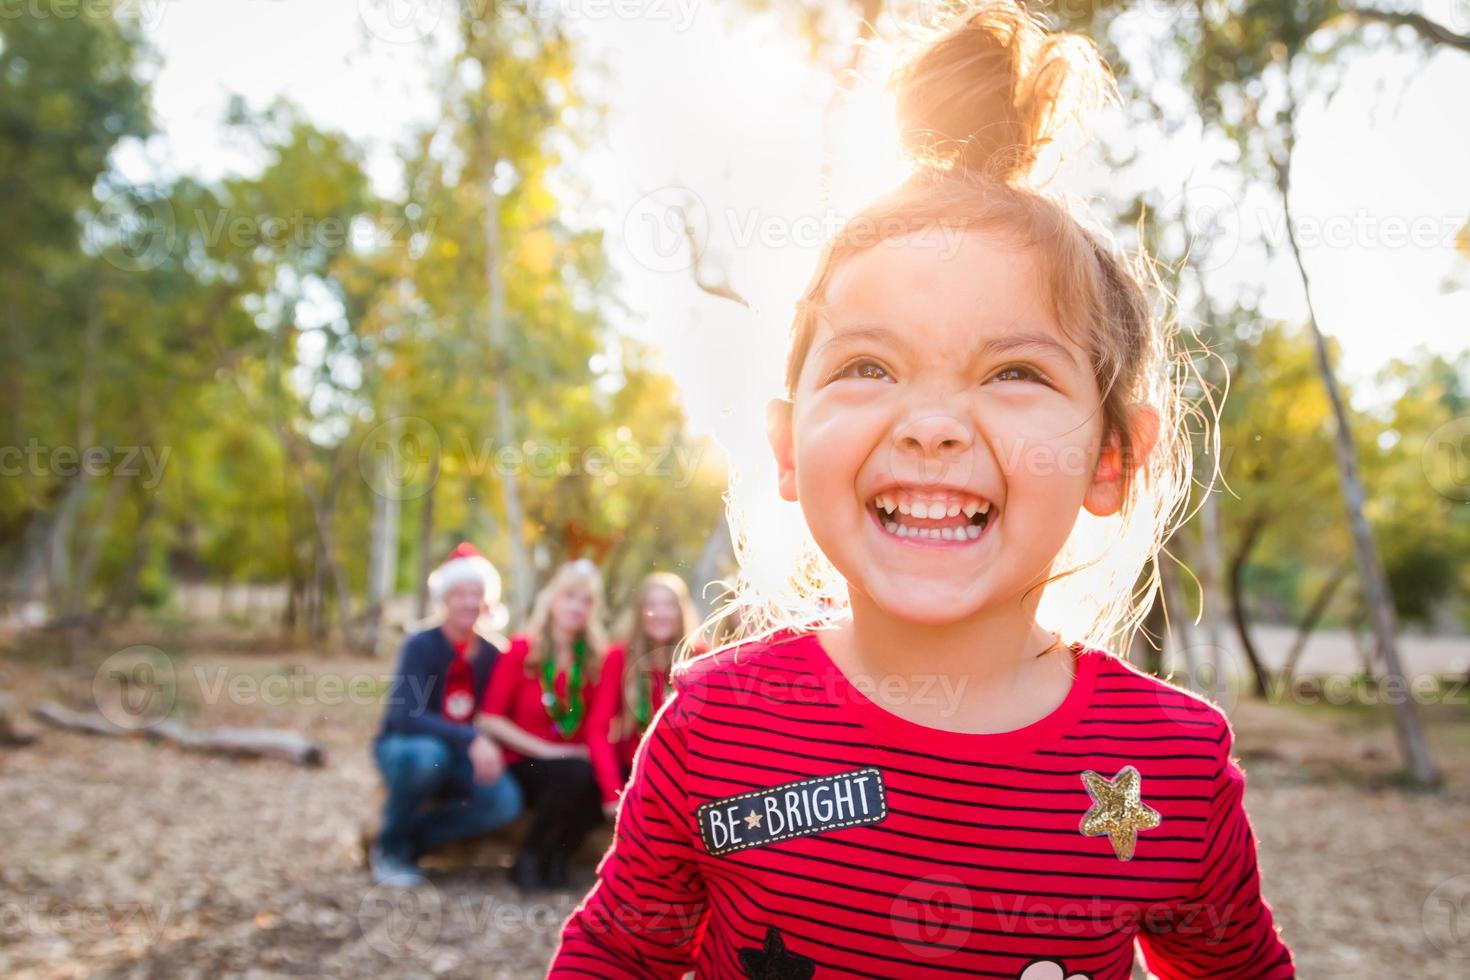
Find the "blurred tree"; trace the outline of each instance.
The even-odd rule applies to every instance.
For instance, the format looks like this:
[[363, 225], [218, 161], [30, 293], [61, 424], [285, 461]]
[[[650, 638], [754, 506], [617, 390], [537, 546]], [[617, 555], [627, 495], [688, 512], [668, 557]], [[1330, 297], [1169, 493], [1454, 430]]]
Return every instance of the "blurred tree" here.
[[16, 573], [7, 580], [8, 599], [21, 604], [44, 597], [58, 608], [75, 609], [74, 535], [79, 515], [94, 490], [94, 470], [57, 452], [81, 453], [99, 439], [98, 403], [90, 391], [102, 369], [99, 353], [108, 332], [97, 261], [83, 248], [80, 233], [87, 216], [98, 208], [91, 192], [118, 142], [151, 133], [146, 86], [137, 78], [149, 56], [139, 32], [108, 17], [56, 17], [8, 16], [0, 20], [0, 214], [6, 233], [0, 241], [0, 294], [5, 297], [0, 347], [6, 378], [0, 398], [5, 420], [6, 478], [0, 486], [0, 545]]

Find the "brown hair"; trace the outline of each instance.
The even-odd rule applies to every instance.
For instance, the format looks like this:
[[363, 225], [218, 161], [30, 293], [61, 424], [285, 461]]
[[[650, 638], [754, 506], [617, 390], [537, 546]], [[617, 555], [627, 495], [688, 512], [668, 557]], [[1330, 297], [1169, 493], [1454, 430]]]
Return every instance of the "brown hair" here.
[[[908, 180], [857, 214], [826, 244], [814, 275], [797, 304], [785, 372], [786, 398], [793, 397], [822, 314], [825, 291], [836, 269], [849, 258], [887, 240], [940, 230], [977, 231], [1036, 254], [1058, 323], [1070, 339], [1089, 355], [1101, 397], [1105, 441], [1117, 439], [1123, 468], [1123, 506], [1112, 541], [1081, 564], [1050, 577], [1047, 584], [1092, 567], [1099, 577], [1074, 600], [1092, 607], [1070, 630], [1095, 645], [1107, 645], [1139, 624], [1159, 583], [1156, 568], [1138, 588], [1139, 575], [1172, 531], [1188, 494], [1192, 460], [1186, 419], [1196, 414], [1181, 401], [1182, 374], [1194, 374], [1188, 359], [1175, 356], [1172, 324], [1151, 312], [1150, 293], [1159, 283], [1145, 254], [1127, 258], [1111, 248], [1103, 231], [1085, 226], [1060, 200], [1037, 189], [1038, 158], [1065, 125], [1116, 94], [1112, 77], [1092, 42], [1078, 34], [1052, 32], [1016, 2], [997, 0], [964, 10], [927, 39], [896, 74], [899, 132], [915, 166]], [[833, 569], [820, 557], [807, 553], [792, 585], [804, 611], [793, 614], [790, 600], [778, 609], [756, 600], [737, 582], [731, 601], [745, 609], [746, 638], [817, 619], [831, 622]], [[1138, 458], [1130, 437], [1133, 405], [1151, 405], [1160, 417], [1158, 440], [1148, 458]], [[1063, 552], [1075, 552], [1076, 531]], [[737, 554], [744, 537], [736, 532]]]
[[[622, 708], [611, 737], [615, 741], [639, 732], [634, 708], [640, 696], [640, 690], [646, 690], [649, 683], [649, 670], [662, 670], [667, 677], [672, 668], [676, 649], [699, 625], [688, 587], [682, 578], [670, 572], [653, 572], [643, 579], [633, 596], [628, 608], [630, 620], [625, 629], [626, 641], [621, 682]], [[680, 610], [681, 622], [673, 642], [655, 644], [648, 635], [644, 623], [644, 607], [651, 592], [661, 587], [673, 593]]]

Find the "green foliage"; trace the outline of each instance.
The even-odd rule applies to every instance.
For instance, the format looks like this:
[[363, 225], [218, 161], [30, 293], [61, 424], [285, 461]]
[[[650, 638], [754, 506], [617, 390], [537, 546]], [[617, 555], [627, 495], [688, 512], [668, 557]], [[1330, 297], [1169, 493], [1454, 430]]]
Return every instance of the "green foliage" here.
[[[295, 613], [323, 629], [328, 607], [350, 617], [365, 587], [375, 476], [358, 452], [383, 422], [408, 415], [426, 423], [442, 455], [429, 556], [435, 560], [461, 536], [473, 536], [504, 565], [504, 480], [518, 479], [527, 498], [527, 530], [546, 566], [579, 552], [608, 559], [613, 589], [655, 567], [689, 566], [719, 514], [723, 474], [705, 445], [687, 435], [673, 387], [652, 353], [608, 330], [607, 315], [618, 303], [599, 231], [570, 227], [562, 217], [584, 192], [562, 168], [563, 157], [591, 140], [597, 113], [573, 88], [576, 49], [561, 31], [528, 15], [461, 22], [463, 48], [445, 68], [441, 121], [405, 142], [402, 197], [380, 197], [367, 179], [362, 149], [281, 101], [256, 111], [237, 99], [221, 124], [261, 168], [208, 184], [186, 177], [159, 184], [129, 182], [106, 165], [119, 140], [149, 134], [144, 48], [136, 36], [109, 18], [16, 17], [0, 21], [0, 158], [7, 187], [0, 212], [13, 232], [0, 243], [0, 280], [6, 284], [7, 444], [145, 446], [159, 460], [158, 473], [73, 475], [46, 461], [0, 488], [0, 546], [18, 567], [43, 567], [52, 608], [122, 610], [167, 602], [177, 578], [290, 583]], [[399, 532], [398, 588], [416, 590], [422, 493], [408, 495]], [[495, 467], [492, 453], [533, 443], [569, 447], [563, 468]], [[502, 274], [509, 343], [497, 350], [490, 338], [486, 259]], [[489, 440], [497, 385], [511, 393], [518, 446], [502, 447]], [[683, 482], [648, 462], [661, 446], [697, 450], [703, 464]], [[487, 205], [499, 216], [498, 252], [488, 255], [483, 220]], [[630, 448], [642, 462], [626, 472], [597, 464]]]

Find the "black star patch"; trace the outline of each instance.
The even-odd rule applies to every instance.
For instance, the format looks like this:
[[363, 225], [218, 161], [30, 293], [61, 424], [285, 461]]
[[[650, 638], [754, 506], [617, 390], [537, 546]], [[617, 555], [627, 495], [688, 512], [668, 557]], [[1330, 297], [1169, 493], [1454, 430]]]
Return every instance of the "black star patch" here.
[[762, 949], [742, 948], [737, 952], [745, 977], [755, 980], [810, 980], [814, 975], [816, 963], [809, 958], [787, 951], [783, 940], [775, 927], [768, 927]]

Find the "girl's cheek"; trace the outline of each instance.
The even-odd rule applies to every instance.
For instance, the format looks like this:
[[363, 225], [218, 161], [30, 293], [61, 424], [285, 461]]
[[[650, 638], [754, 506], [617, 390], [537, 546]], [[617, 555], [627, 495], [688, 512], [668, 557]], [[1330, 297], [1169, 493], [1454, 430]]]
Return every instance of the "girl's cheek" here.
[[797, 424], [804, 423], [809, 430], [832, 434], [848, 433], [870, 437], [880, 435], [891, 412], [883, 395], [887, 394], [884, 387], [875, 384], [840, 387], [840, 383], [818, 391], [810, 396], [804, 410], [798, 409]]

